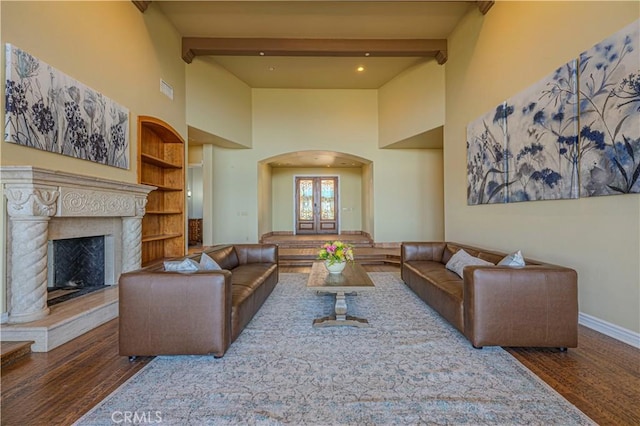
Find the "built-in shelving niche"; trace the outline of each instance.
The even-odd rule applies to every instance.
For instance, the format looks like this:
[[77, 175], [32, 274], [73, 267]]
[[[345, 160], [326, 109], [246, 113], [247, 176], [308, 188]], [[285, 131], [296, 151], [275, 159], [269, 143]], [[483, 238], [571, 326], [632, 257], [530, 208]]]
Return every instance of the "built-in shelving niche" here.
[[150, 185], [158, 188], [149, 194], [145, 215], [142, 222], [142, 266], [146, 265], [165, 258], [179, 257], [185, 254], [185, 234], [184, 194], [185, 178], [184, 155], [184, 140], [171, 126], [159, 119], [140, 115], [138, 124], [139, 134], [139, 183]]

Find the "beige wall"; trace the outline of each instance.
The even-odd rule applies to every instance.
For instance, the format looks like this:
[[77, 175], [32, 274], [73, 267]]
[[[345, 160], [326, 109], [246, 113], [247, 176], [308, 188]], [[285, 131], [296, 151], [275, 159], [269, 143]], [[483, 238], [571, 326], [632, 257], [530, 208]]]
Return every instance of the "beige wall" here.
[[273, 202], [274, 204], [272, 185], [272, 168], [270, 165], [260, 162], [258, 166], [258, 198], [258, 236], [260, 237], [273, 231]]
[[[130, 2], [119, 1], [115, 2], [1, 2], [2, 43], [11, 43], [110, 98], [130, 110], [130, 170], [124, 170], [3, 142], [1, 165], [32, 165], [76, 172], [82, 174], [137, 183], [137, 115], [149, 115], [164, 119], [186, 139], [185, 110], [185, 65], [179, 56], [181, 43], [179, 35], [153, 4], [144, 15]], [[174, 101], [170, 100], [159, 91], [161, 77], [174, 87]]]
[[237, 150], [214, 147], [213, 183], [213, 239], [215, 243], [254, 241], [259, 237], [258, 225], [258, 162], [277, 155], [292, 152], [321, 149], [360, 156], [373, 162], [371, 169], [373, 208], [361, 213], [373, 212], [375, 219], [367, 218], [366, 223], [360, 222], [361, 227], [370, 224], [375, 228], [371, 232], [377, 242], [398, 242], [411, 239], [441, 239], [443, 235], [442, 154], [440, 150], [382, 150], [378, 148], [378, 106], [376, 90], [305, 90], [253, 89], [253, 150]]
[[203, 149], [202, 145], [195, 145], [193, 146], [188, 146], [188, 164], [202, 164], [203, 160]]
[[640, 194], [573, 200], [543, 201], [496, 205], [466, 206], [466, 125], [502, 101], [526, 88], [593, 45], [640, 17], [640, 2], [514, 2], [504, 1], [496, 3], [485, 17], [474, 9], [463, 19], [449, 39], [449, 59], [446, 65], [446, 118], [444, 147], [446, 239], [507, 251], [521, 249], [526, 256], [572, 267], [579, 273], [579, 303], [581, 312], [636, 333], [640, 331]]
[[[2, 70], [4, 71], [4, 43], [11, 43], [119, 103], [130, 110], [130, 170], [125, 170], [24, 147], [3, 141], [0, 145], [0, 165], [31, 165], [128, 182], [137, 182], [137, 115], [148, 115], [158, 117], [169, 123], [186, 139], [184, 73], [185, 64], [180, 57], [181, 42], [179, 35], [152, 3], [144, 15], [129, 1], [107, 2], [13, 2], [1, 1], [0, 6], [2, 54]], [[159, 92], [160, 77], [174, 87], [173, 102]], [[1, 298], [5, 293], [5, 270], [0, 270], [2, 282]], [[0, 216], [5, 217], [3, 202]], [[0, 118], [4, 123], [4, 106]], [[1, 92], [4, 100], [4, 83]]]
[[445, 77], [445, 67], [440, 65], [434, 60], [429, 60], [407, 70], [390, 81], [379, 89], [379, 146], [384, 147], [443, 125], [444, 121]]
[[192, 63], [186, 66], [186, 90], [189, 101], [187, 105], [187, 121], [188, 125], [237, 144], [251, 148], [252, 140], [251, 113], [251, 89], [243, 82], [216, 63], [208, 60], [196, 57]]
[[[374, 208], [373, 185], [373, 165], [370, 162], [362, 167], [362, 182], [361, 186], [362, 190], [362, 194], [364, 201], [362, 208], [362, 230], [372, 236], [374, 236], [375, 225]], [[443, 201], [442, 194], [440, 194], [438, 203], [441, 209], [443, 209]], [[442, 235], [444, 231], [444, 224], [443, 220], [440, 224], [440, 231]], [[444, 217], [442, 214], [442, 220]]]
[[287, 231], [294, 232], [295, 210], [295, 176], [339, 176], [339, 197], [340, 201], [338, 214], [340, 223], [339, 227], [340, 231], [358, 231], [362, 230], [361, 220], [362, 216], [362, 193], [361, 189], [362, 179], [362, 172], [360, 168], [272, 168], [272, 195], [273, 203], [272, 207], [273, 229], [280, 231]]

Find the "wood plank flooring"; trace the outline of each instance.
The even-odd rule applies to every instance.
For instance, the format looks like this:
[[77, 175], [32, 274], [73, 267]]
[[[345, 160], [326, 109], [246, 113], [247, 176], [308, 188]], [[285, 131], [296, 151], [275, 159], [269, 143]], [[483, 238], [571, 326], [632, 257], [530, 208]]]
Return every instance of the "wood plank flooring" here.
[[[127, 358], [118, 356], [118, 320], [116, 319], [47, 353], [36, 353], [13, 362], [1, 370], [1, 425], [70, 425], [150, 361], [151, 357], [140, 358], [130, 363]], [[581, 326], [579, 336], [579, 348], [563, 353], [553, 349], [507, 349], [510, 353], [567, 399], [601, 425], [640, 425], [640, 350]], [[366, 265], [365, 269], [371, 272], [398, 271], [398, 265]], [[309, 272], [309, 267], [282, 267], [281, 272]]]
[[134, 362], [129, 362], [127, 357], [119, 357], [118, 352], [118, 323], [115, 319], [47, 353], [34, 353], [14, 361], [1, 371], [1, 411], [0, 424], [9, 426], [24, 425], [70, 425], [148, 363], [152, 357], [142, 357]]

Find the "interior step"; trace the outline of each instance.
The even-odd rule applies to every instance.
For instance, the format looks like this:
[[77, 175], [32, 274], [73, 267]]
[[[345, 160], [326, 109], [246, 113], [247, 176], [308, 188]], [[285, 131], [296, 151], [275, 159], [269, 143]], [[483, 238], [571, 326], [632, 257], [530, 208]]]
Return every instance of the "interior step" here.
[[[284, 248], [299, 249], [310, 249], [319, 250], [326, 241], [319, 241], [311, 243], [300, 243], [292, 242], [294, 243], [289, 242], [285, 243], [277, 243], [278, 247], [282, 249]], [[350, 247], [357, 248], [359, 247], [364, 248], [372, 248], [374, 244], [354, 243], [350, 243], [346, 241], [342, 241], [352, 246]]]
[[[357, 263], [363, 265], [367, 265], [394, 264], [399, 265], [401, 260], [390, 257], [379, 257], [377, 258], [356, 258]], [[300, 259], [291, 259], [279, 257], [279, 266], [302, 266], [311, 267], [316, 258]]]
[[315, 261], [321, 248], [326, 242], [339, 240], [353, 247], [355, 260], [361, 264], [400, 264], [400, 247], [388, 248], [375, 247], [375, 242], [365, 233], [348, 233], [346, 234], [286, 235], [271, 235], [262, 238], [261, 242], [274, 244], [278, 245], [279, 264], [283, 266], [310, 266]]
[[261, 242], [277, 244], [280, 248], [315, 249], [319, 250], [322, 245], [329, 241], [334, 241], [338, 240], [350, 245], [355, 248], [360, 247], [365, 247], [374, 248], [374, 242], [369, 238], [361, 234], [322, 234], [318, 235], [275, 235], [263, 237]]
[[0, 366], [3, 367], [23, 357], [27, 356], [31, 354], [31, 347], [34, 342], [32, 341], [19, 341], [17, 342], [1, 342], [0, 349]]
[[[400, 264], [400, 248], [378, 248], [354, 247], [354, 257], [357, 262], [361, 264]], [[312, 248], [279, 248], [279, 264], [285, 266], [310, 266], [317, 259], [318, 247]]]

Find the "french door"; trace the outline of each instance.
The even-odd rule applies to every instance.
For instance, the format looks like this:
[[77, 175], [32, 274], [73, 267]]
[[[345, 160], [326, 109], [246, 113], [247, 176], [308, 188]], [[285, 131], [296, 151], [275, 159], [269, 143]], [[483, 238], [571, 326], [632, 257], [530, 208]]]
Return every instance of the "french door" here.
[[338, 233], [338, 177], [295, 177], [296, 199], [296, 234], [334, 234]]

